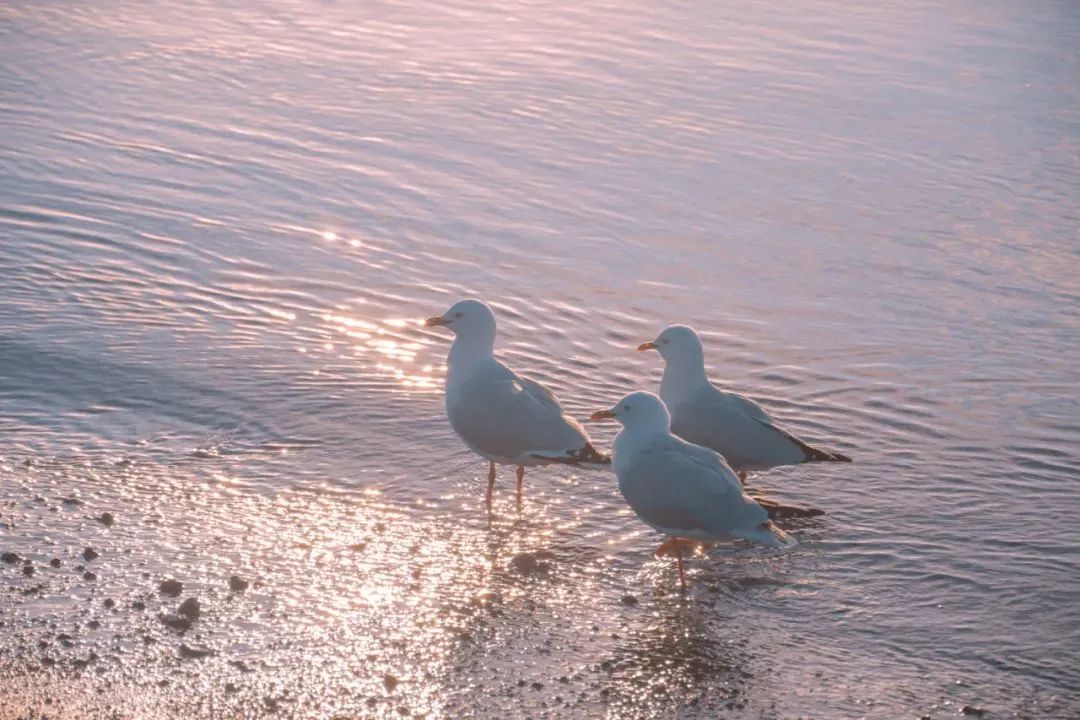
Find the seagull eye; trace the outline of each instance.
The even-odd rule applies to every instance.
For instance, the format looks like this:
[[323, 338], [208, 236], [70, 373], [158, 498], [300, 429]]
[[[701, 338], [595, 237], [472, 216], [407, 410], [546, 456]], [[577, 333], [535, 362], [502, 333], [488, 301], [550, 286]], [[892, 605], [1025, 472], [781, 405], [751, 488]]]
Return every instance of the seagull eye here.
[[622, 408], [625, 411], [629, 411], [631, 410], [631, 406], [628, 404], [624, 404]]
[[669, 344], [670, 340], [667, 338], [665, 338], [661, 340], [661, 343], [665, 345]]
[[454, 317], [459, 319], [463, 317], [463, 313], [461, 312], [456, 312]]

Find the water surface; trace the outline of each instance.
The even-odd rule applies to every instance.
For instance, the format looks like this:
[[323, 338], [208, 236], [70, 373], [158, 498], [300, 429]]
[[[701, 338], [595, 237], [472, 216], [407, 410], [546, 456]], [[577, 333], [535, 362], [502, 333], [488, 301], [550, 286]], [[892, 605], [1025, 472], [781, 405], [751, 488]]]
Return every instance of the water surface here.
[[[1072, 2], [847, 3], [511, 2], [55, 2], [0, 6], [0, 549], [31, 560], [34, 576], [0, 563], [0, 717], [62, 712], [74, 717], [236, 716], [361, 717], [948, 717], [975, 706], [995, 717], [1068, 718], [1080, 712], [1080, 579], [1078, 228], [1080, 197], [1080, 14]], [[513, 510], [511, 469], [502, 471], [493, 518], [481, 511], [485, 467], [446, 426], [441, 393], [447, 337], [418, 323], [467, 295], [485, 297], [499, 312], [500, 355], [556, 392], [579, 418], [635, 388], [657, 388], [659, 359], [632, 350], [671, 321], [703, 331], [711, 376], [758, 399], [803, 438], [854, 455], [857, 464], [789, 468], [752, 478], [763, 493], [828, 509], [827, 517], [790, 527], [803, 543], [791, 553], [727, 546], [694, 563], [692, 593], [673, 595], [674, 568], [649, 556], [658, 539], [627, 512], [608, 472], [531, 469], [523, 512]], [[182, 636], [157, 619], [178, 605], [155, 590], [169, 576], [202, 601], [204, 615]], [[180, 645], [213, 649], [213, 657], [181, 659]], [[227, 589], [232, 573], [253, 582], [242, 594]], [[597, 444], [609, 447], [612, 428], [596, 429]]]

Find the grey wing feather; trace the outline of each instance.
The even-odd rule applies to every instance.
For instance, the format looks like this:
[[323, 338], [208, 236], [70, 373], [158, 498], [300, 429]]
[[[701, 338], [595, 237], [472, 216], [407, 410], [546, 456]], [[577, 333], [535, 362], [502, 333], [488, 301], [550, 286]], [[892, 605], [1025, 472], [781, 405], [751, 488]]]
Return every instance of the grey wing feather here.
[[452, 423], [466, 441], [476, 449], [488, 455], [505, 458], [515, 458], [527, 453], [578, 450], [589, 442], [576, 422], [566, 416], [554, 395], [537, 383], [520, 376], [499, 363], [466, 382], [462, 389], [461, 400], [455, 408], [448, 408]]
[[767, 520], [767, 513], [743, 492], [737, 478], [719, 454], [704, 448], [677, 440], [645, 448], [637, 454], [625, 480], [620, 480], [621, 488], [635, 510], [647, 523], [659, 528], [703, 531], [723, 536], [735, 528], [753, 528]]

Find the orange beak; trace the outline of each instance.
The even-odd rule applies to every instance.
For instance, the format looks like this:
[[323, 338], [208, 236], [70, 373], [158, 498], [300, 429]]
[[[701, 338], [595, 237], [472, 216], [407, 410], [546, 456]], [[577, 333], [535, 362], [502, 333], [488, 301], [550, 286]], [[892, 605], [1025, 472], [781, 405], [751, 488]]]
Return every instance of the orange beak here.
[[611, 419], [615, 419], [615, 413], [611, 410], [600, 410], [591, 414], [589, 418], [589, 422], [596, 422]]
[[428, 327], [442, 326], [446, 326], [448, 324], [441, 315], [435, 317], [431, 317], [425, 320], [424, 325]]
[[637, 351], [655, 350], [658, 347], [654, 341], [649, 341], [639, 345], [637, 348]]

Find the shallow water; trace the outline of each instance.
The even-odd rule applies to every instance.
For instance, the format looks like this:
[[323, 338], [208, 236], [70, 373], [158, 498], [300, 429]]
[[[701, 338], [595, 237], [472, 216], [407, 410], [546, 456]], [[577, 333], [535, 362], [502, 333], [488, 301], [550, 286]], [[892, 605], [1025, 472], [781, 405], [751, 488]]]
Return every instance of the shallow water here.
[[[1078, 244], [1080, 16], [1074, 3], [486, 3], [106, 2], [13, 2], [0, 10], [0, 549], [31, 560], [34, 576], [0, 563], [0, 715], [179, 717], [680, 717], [949, 717], [972, 705], [995, 717], [1075, 717], [1080, 710], [1080, 562]], [[632, 351], [670, 321], [701, 329], [713, 378], [756, 397], [803, 438], [854, 455], [857, 464], [783, 469], [751, 479], [763, 493], [828, 509], [828, 516], [789, 527], [803, 543], [790, 553], [729, 546], [693, 563], [693, 592], [678, 597], [672, 565], [649, 556], [659, 539], [628, 514], [607, 471], [529, 470], [524, 510], [514, 512], [511, 469], [502, 471], [493, 518], [482, 512], [484, 463], [468, 453], [444, 422], [441, 393], [447, 337], [418, 323], [466, 294], [487, 298], [499, 312], [501, 356], [554, 389], [579, 418], [637, 387], [657, 388], [659, 359]], [[158, 621], [180, 603], [155, 591], [163, 577], [181, 579], [204, 613], [183, 636]], [[179, 659], [180, 644], [215, 650], [207, 659]], [[228, 591], [232, 573], [253, 581], [245, 592]], [[613, 428], [596, 428], [597, 444], [609, 447]]]

